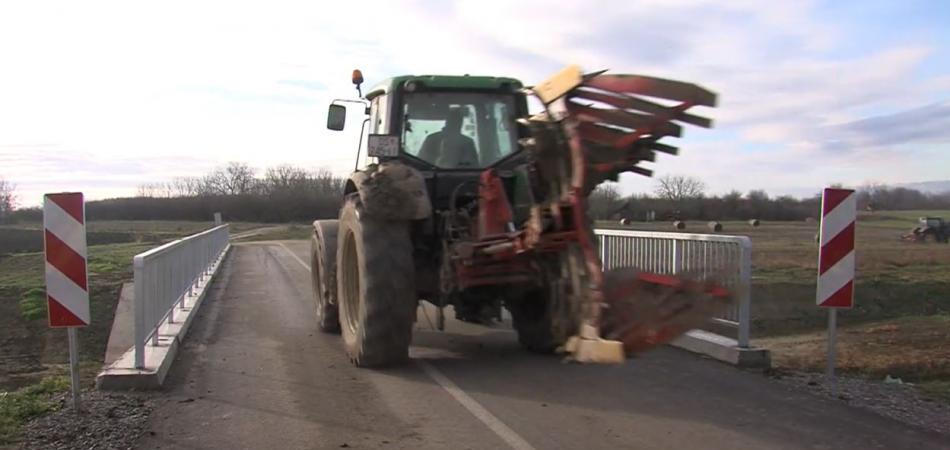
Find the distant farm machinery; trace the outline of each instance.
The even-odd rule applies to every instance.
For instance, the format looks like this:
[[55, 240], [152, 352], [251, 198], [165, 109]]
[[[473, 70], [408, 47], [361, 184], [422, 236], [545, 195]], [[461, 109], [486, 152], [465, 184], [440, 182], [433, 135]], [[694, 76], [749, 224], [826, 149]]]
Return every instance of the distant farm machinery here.
[[902, 240], [925, 243], [928, 242], [935, 242], [946, 243], [950, 242], [950, 224], [938, 217], [920, 217], [918, 220], [918, 225], [908, 233], [902, 236]]

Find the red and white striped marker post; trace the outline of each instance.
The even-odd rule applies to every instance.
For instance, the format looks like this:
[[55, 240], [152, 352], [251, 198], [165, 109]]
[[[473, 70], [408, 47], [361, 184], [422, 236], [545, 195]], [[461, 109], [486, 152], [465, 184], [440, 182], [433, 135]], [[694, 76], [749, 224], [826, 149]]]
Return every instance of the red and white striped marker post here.
[[78, 340], [76, 327], [87, 326], [90, 322], [87, 265], [87, 254], [84, 201], [82, 193], [58, 193], [45, 195], [43, 211], [46, 291], [48, 302], [48, 318], [50, 327], [59, 328], [67, 328], [71, 377], [73, 407], [77, 412], [80, 407], [78, 363]]
[[828, 334], [828, 361], [826, 373], [833, 395], [837, 396], [837, 387], [835, 378], [836, 314], [838, 308], [853, 308], [854, 296], [855, 254], [856, 199], [853, 190], [847, 189], [825, 188], [822, 197], [822, 218], [820, 228], [820, 237], [819, 264], [817, 288], [817, 306], [829, 309]]

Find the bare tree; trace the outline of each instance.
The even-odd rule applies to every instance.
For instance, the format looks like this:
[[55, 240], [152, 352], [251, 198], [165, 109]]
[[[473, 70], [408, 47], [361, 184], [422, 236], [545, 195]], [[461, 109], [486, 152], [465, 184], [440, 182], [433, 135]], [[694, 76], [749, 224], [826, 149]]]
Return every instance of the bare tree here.
[[7, 219], [16, 207], [16, 200], [15, 185], [0, 177], [0, 223], [6, 222]]
[[226, 167], [216, 169], [208, 175], [204, 177], [202, 189], [206, 192], [213, 195], [242, 195], [252, 193], [257, 184], [257, 180], [254, 177], [254, 169], [245, 163], [235, 162], [230, 162]]
[[157, 183], [144, 183], [137, 186], [136, 197], [145, 197], [150, 198], [156, 196], [157, 188]]
[[344, 184], [344, 179], [334, 175], [329, 169], [322, 168], [315, 171], [310, 174], [310, 179], [318, 193], [325, 195], [337, 196], [342, 193]]
[[589, 214], [592, 218], [599, 219], [610, 219], [623, 205], [622, 198], [619, 192], [613, 184], [601, 184], [591, 193], [588, 200], [589, 208]]
[[268, 193], [288, 193], [307, 188], [309, 174], [303, 169], [287, 164], [277, 166], [269, 168], [265, 173], [264, 182]]
[[704, 195], [706, 187], [705, 183], [696, 177], [679, 175], [667, 175], [657, 178], [657, 185], [655, 189], [656, 196], [662, 199], [668, 200], [674, 203], [681, 203], [686, 200], [702, 198]]
[[201, 179], [194, 177], [175, 177], [169, 184], [172, 197], [193, 197], [202, 195], [202, 187], [203, 185]]

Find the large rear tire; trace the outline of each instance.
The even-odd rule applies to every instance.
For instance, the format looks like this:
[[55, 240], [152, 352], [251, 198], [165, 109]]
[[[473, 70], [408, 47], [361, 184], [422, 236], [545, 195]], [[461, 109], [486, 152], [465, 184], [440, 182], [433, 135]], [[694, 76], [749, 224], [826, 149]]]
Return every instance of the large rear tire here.
[[417, 302], [412, 245], [407, 221], [390, 221], [371, 218], [364, 214], [358, 197], [347, 198], [342, 210], [339, 223], [337, 262], [337, 289], [344, 346], [352, 362], [359, 367], [372, 367], [396, 364], [407, 360]]
[[316, 314], [319, 328], [324, 332], [333, 333], [340, 333], [340, 325], [338, 311], [336, 273], [336, 254], [338, 234], [338, 220], [322, 220], [314, 222], [314, 234], [311, 240], [311, 276], [316, 306]]

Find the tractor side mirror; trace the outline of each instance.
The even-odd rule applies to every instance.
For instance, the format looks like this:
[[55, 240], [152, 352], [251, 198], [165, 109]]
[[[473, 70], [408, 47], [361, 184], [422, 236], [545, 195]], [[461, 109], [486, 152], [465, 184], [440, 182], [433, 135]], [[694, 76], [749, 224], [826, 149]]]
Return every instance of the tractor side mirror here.
[[327, 128], [331, 130], [339, 131], [344, 129], [346, 118], [346, 107], [338, 104], [331, 104], [328, 109], [327, 122]]

